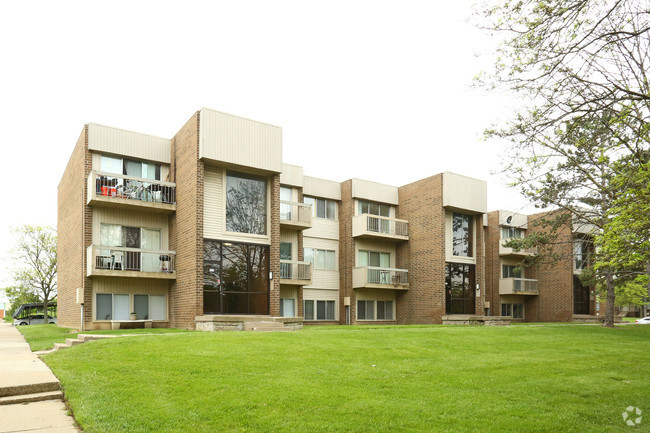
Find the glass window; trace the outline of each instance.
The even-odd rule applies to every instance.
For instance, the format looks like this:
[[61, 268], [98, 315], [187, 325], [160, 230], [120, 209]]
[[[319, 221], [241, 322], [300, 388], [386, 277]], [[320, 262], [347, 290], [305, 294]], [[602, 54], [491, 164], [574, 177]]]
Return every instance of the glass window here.
[[305, 300], [304, 303], [304, 319], [307, 320], [314, 320], [314, 301], [310, 300]]
[[204, 313], [229, 314], [268, 314], [269, 268], [268, 261], [270, 247], [263, 245], [238, 244], [227, 242], [221, 242], [204, 239]]
[[359, 200], [359, 205], [358, 209], [360, 214], [367, 214], [385, 217], [390, 217], [390, 213], [391, 205], [367, 201], [363, 200]]
[[280, 245], [280, 259], [283, 260], [292, 260], [292, 243], [288, 242], [281, 242]]
[[375, 320], [374, 307], [374, 301], [368, 300], [363, 301], [359, 300], [357, 303], [357, 320]]
[[475, 265], [452, 263], [447, 263], [445, 268], [446, 278], [446, 314], [474, 314], [475, 304]]
[[149, 311], [151, 320], [165, 320], [166, 318], [165, 309], [165, 305], [164, 296], [158, 295], [149, 295]]
[[331, 250], [324, 250], [326, 258], [325, 265], [325, 269], [330, 270], [335, 270], [336, 268], [335, 252]]
[[511, 316], [512, 314], [512, 304], [501, 304], [502, 312], [501, 310], [501, 315], [504, 316]]
[[137, 316], [137, 320], [149, 320], [149, 302], [148, 295], [134, 295], [134, 311]]
[[122, 235], [122, 227], [118, 225], [108, 224], [103, 224], [103, 222], [100, 226], [100, 239], [101, 245], [106, 246], [123, 246]]
[[513, 304], [512, 310], [513, 316], [511, 317], [516, 318], [523, 318], [524, 316], [524, 311], [523, 304]]
[[327, 219], [334, 220], [336, 219], [336, 202], [332, 200], [326, 199], [307, 197], [305, 196], [303, 200], [305, 204], [312, 204], [313, 215], [314, 217]]
[[368, 251], [360, 250], [359, 251], [358, 253], [359, 255], [358, 267], [364, 267], [369, 266], [369, 264]]
[[114, 320], [129, 320], [131, 311], [130, 310], [130, 296], [127, 294], [114, 294], [113, 297], [113, 312]]
[[264, 179], [236, 173], [228, 172], [226, 178], [226, 230], [233, 232], [266, 235], [266, 182]]
[[393, 301], [377, 301], [377, 320], [393, 320]]
[[313, 268], [315, 262], [314, 259], [314, 249], [312, 248], [304, 248], [304, 261], [307, 262], [311, 263]]
[[473, 219], [471, 215], [453, 213], [452, 218], [452, 247], [453, 255], [457, 256], [472, 257], [473, 255], [473, 247], [472, 243], [473, 239]]
[[502, 268], [502, 278], [521, 278], [521, 269], [518, 269], [517, 266], [513, 265], [503, 265]]
[[380, 267], [385, 269], [390, 268], [390, 253], [382, 252], [371, 251], [359, 250], [359, 267], [369, 266], [374, 267]]
[[100, 163], [101, 171], [104, 172], [118, 174], [123, 174], [122, 159], [108, 156], [102, 154]]
[[520, 238], [524, 237], [524, 232], [522, 229], [511, 227], [502, 227], [501, 230], [501, 235], [502, 239], [516, 238]]
[[112, 294], [97, 294], [96, 297], [97, 302], [96, 309], [96, 320], [112, 320]]

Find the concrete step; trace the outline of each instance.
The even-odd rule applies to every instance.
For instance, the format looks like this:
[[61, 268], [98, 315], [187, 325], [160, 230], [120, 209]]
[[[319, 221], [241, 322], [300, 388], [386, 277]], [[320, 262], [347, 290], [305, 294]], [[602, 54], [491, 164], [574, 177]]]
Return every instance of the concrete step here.
[[33, 394], [46, 392], [59, 391], [60, 389], [60, 383], [57, 381], [52, 381], [48, 382], [34, 383], [29, 384], [13, 386], [4, 387], [0, 387], [0, 398], [22, 395]]
[[94, 334], [78, 334], [77, 339], [78, 339], [82, 342], [86, 342], [91, 341], [107, 338], [116, 338], [120, 336], [116, 335], [112, 335]]
[[80, 339], [74, 339], [68, 338], [70, 339], [66, 339], [66, 344], [70, 346], [74, 346], [75, 345], [84, 343], [85, 342]]
[[49, 392], [44, 392], [28, 394], [16, 395], [8, 396], [4, 397], [0, 397], [0, 405], [6, 405], [17, 404], [49, 400], [63, 400], [63, 393], [60, 391], [47, 391]]
[[66, 343], [54, 343], [54, 349], [57, 350], [64, 348], [68, 348], [72, 346]]

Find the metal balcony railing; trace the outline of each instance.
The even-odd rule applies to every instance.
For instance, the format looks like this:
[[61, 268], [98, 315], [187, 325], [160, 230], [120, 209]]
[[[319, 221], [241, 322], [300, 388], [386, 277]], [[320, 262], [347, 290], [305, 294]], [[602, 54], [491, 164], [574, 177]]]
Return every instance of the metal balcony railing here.
[[372, 234], [400, 237], [405, 239], [408, 238], [408, 221], [394, 218], [366, 214], [362, 214], [353, 218], [353, 235]]
[[306, 262], [282, 260], [280, 262], [280, 278], [286, 280], [296, 280], [311, 281], [311, 262]]
[[367, 267], [361, 267], [353, 269], [353, 287], [357, 288], [372, 287], [379, 288], [396, 289], [406, 289], [408, 286], [408, 270], [401, 269], [374, 267], [369, 266]]
[[91, 171], [88, 181], [89, 195], [92, 188], [97, 196], [113, 197], [146, 202], [153, 202], [169, 204], [175, 204], [176, 200], [176, 184], [167, 182], [97, 171]]
[[175, 252], [164, 250], [148, 250], [132, 248], [95, 245], [88, 246], [88, 254], [87, 258], [89, 267], [89, 275], [94, 270], [151, 272], [156, 273], [175, 273]]

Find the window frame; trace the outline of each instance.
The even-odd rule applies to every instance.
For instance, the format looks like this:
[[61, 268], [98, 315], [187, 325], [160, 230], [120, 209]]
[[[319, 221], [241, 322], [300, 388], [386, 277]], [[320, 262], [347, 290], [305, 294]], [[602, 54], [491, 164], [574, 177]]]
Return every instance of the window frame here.
[[312, 215], [314, 218], [325, 219], [333, 221], [338, 221], [337, 201], [335, 200], [310, 196], [303, 196], [303, 204], [310, 204], [312, 209]]
[[[457, 212], [452, 212], [451, 231], [451, 237], [452, 241], [451, 250], [453, 256], [458, 257], [474, 258], [474, 224], [475, 220], [474, 215]], [[467, 229], [466, 234], [461, 237], [456, 236], [456, 231], [454, 228], [456, 218], [460, 218], [464, 221], [460, 228], [464, 228], [464, 223], [467, 219]], [[459, 253], [457, 253], [456, 244], [459, 239], [462, 240], [467, 240], [467, 255]]]
[[[335, 250], [322, 249], [309, 247], [303, 247], [303, 260], [312, 264], [312, 268], [316, 270], [322, 270], [337, 271], [337, 256]], [[333, 266], [332, 268], [328, 268], [327, 266], [330, 262]], [[321, 261], [324, 266], [325, 267], [321, 267]], [[312, 252], [308, 252], [309, 249]]]
[[[303, 300], [303, 319], [306, 321], [336, 321], [336, 314], [337, 308], [335, 300], [312, 299]], [[319, 309], [320, 305], [323, 308], [324, 316], [320, 316]], [[311, 304], [311, 310], [306, 306]], [[309, 310], [311, 313], [307, 314]]]

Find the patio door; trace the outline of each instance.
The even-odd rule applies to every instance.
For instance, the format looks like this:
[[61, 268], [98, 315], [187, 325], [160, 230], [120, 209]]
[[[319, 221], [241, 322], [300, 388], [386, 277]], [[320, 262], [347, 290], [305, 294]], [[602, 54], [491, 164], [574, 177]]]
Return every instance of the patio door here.
[[453, 263], [446, 263], [446, 314], [475, 314], [475, 265]]

